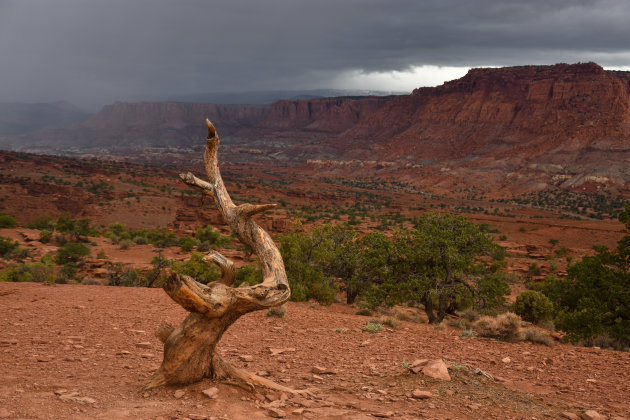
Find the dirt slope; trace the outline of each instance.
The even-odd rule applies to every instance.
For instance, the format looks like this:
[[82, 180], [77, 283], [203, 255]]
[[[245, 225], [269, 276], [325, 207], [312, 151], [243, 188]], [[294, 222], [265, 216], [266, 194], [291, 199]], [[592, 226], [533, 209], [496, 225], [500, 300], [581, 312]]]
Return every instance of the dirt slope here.
[[[579, 414], [590, 408], [606, 415], [630, 416], [629, 391], [630, 354], [560, 345], [551, 348], [530, 344], [512, 344], [477, 338], [462, 339], [453, 331], [439, 331], [425, 324], [404, 323], [398, 328], [371, 335], [360, 330], [369, 318], [353, 315], [350, 308], [334, 304], [331, 308], [290, 303], [284, 319], [267, 318], [263, 312], [245, 315], [226, 334], [219, 348], [230, 361], [258, 373], [269, 372], [272, 379], [299, 389], [318, 388], [314, 398], [286, 397], [271, 393], [252, 394], [232, 385], [204, 382], [180, 388], [166, 388], [144, 394], [137, 391], [161, 362], [162, 346], [152, 333], [162, 320], [179, 323], [186, 314], [159, 289], [121, 288], [100, 286], [23, 284], [0, 283], [0, 353], [0, 418], [155, 419], [213, 418], [232, 419], [263, 419], [272, 415], [271, 407], [277, 407], [290, 418], [321, 418], [366, 419], [377, 417], [458, 419], [479, 418], [559, 418], [564, 410]], [[453, 364], [450, 383], [407, 372], [401, 364], [424, 358], [441, 358]], [[435, 397], [422, 401], [409, 397], [415, 389], [432, 391]], [[209, 400], [201, 391], [217, 385], [219, 397]], [[476, 367], [498, 378], [494, 381], [470, 372]], [[313, 373], [313, 366], [320, 366], [331, 373]]]

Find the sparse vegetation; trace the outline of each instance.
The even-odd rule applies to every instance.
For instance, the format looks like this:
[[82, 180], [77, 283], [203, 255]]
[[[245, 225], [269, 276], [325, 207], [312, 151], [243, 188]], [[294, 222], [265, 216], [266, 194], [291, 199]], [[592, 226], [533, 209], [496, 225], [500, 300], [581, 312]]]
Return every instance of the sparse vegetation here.
[[286, 312], [286, 308], [283, 304], [281, 306], [269, 308], [267, 311], [266, 316], [272, 318], [282, 318], [285, 316]]
[[525, 320], [536, 324], [550, 320], [553, 316], [553, 304], [545, 295], [534, 290], [530, 290], [522, 293], [517, 297], [514, 306], [514, 312]]
[[523, 331], [523, 340], [537, 344], [543, 344], [549, 347], [553, 346], [553, 340], [548, 333], [540, 329], [536, 328], [528, 328]]
[[522, 338], [520, 330], [521, 319], [518, 315], [511, 313], [506, 313], [496, 317], [484, 316], [480, 317], [473, 325], [474, 331], [477, 336], [499, 339], [503, 341], [516, 342], [521, 340]]
[[361, 328], [363, 331], [374, 334], [383, 331], [384, 329], [383, 325], [376, 320], [369, 320], [368, 323]]
[[17, 226], [17, 222], [13, 216], [4, 213], [0, 213], [0, 228], [11, 228]]

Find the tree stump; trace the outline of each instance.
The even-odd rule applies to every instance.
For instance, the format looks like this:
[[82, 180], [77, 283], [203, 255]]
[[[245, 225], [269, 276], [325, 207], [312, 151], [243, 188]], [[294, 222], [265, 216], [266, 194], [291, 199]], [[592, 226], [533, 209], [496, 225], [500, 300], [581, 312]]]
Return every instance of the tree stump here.
[[168, 295], [190, 313], [178, 328], [163, 323], [155, 334], [164, 342], [164, 357], [161, 365], [142, 389], [149, 389], [165, 385], [188, 384], [208, 378], [233, 381], [251, 388], [260, 386], [291, 393], [300, 392], [234, 367], [225, 361], [215, 349], [225, 331], [242, 315], [254, 311], [281, 305], [290, 298], [290, 290], [281, 254], [268, 233], [252, 220], [253, 215], [275, 207], [276, 204], [255, 205], [251, 204], [235, 205], [226, 190], [219, 171], [217, 158], [219, 138], [212, 123], [206, 119], [208, 130], [204, 155], [205, 168], [208, 181], [201, 180], [190, 173], [180, 174], [181, 181], [199, 190], [205, 195], [211, 196], [226, 222], [243, 243], [252, 247], [260, 262], [264, 280], [255, 286], [234, 288], [235, 272], [234, 264], [217, 252], [210, 252], [203, 261], [215, 263], [221, 268], [222, 274], [220, 280], [204, 285], [187, 276], [171, 272], [163, 288]]

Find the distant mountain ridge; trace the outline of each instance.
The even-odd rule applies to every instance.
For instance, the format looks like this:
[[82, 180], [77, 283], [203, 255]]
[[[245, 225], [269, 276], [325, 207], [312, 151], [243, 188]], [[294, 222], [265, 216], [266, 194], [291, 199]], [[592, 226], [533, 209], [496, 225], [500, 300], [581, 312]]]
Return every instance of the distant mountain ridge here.
[[42, 103], [0, 103], [0, 136], [14, 136], [49, 128], [60, 128], [85, 121], [91, 114], [84, 111], [67, 102]]
[[105, 107], [86, 121], [67, 129], [42, 131], [20, 137], [17, 149], [36, 152], [105, 154], [158, 161], [197, 152], [203, 147], [201, 124], [206, 116], [215, 123], [223, 139], [223, 158], [234, 161], [289, 165], [318, 174], [346, 177], [388, 177], [429, 188], [454, 189], [478, 185], [521, 191], [557, 186], [564, 188], [630, 190], [630, 72], [607, 71], [594, 63], [471, 69], [466, 76], [434, 88], [418, 88], [409, 95], [322, 98], [303, 100], [282, 100], [266, 105], [217, 105], [198, 103], [164, 102], [116, 103]]

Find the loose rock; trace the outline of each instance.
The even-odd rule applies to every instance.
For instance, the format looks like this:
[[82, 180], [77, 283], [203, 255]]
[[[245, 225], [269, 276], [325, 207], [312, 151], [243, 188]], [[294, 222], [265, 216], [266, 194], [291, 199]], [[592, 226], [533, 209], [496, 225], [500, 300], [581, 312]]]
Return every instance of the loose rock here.
[[277, 408], [270, 408], [269, 407], [268, 412], [271, 417], [278, 418], [282, 418], [286, 417], [286, 413], [284, 411]]
[[585, 420], [607, 420], [607, 416], [602, 415], [597, 412], [598, 411], [592, 410], [587, 410], [582, 414], [582, 418]]
[[415, 389], [412, 393], [412, 397], [418, 399], [426, 399], [433, 398], [435, 395], [429, 391], [417, 389]]
[[437, 359], [428, 362], [422, 370], [423, 374], [430, 377], [447, 381], [451, 381], [451, 378], [446, 365], [442, 359]]
[[219, 392], [219, 389], [216, 387], [212, 387], [202, 391], [203, 394], [212, 399], [216, 398]]

